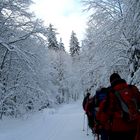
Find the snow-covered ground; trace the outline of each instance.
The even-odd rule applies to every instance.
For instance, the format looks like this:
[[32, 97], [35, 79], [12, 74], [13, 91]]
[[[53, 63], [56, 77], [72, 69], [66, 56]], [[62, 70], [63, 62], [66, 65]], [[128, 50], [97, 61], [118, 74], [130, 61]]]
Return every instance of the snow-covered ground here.
[[90, 129], [88, 137], [86, 134], [86, 131], [83, 131], [83, 127], [84, 115], [81, 104], [81, 101], [77, 101], [79, 102], [64, 105], [60, 107], [57, 109], [45, 110], [27, 119], [13, 120], [6, 119], [2, 121], [0, 121], [0, 140], [93, 140], [94, 138], [92, 135]]

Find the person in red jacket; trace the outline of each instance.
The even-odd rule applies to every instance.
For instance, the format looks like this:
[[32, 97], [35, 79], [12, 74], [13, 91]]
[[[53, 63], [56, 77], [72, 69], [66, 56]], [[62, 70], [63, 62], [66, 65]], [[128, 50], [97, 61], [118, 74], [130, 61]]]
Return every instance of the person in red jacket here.
[[109, 93], [105, 100], [100, 104], [99, 110], [96, 115], [97, 120], [99, 121], [102, 127], [108, 131], [109, 139], [110, 140], [125, 140], [123, 139], [130, 140], [135, 140], [135, 138], [138, 126], [138, 121], [136, 120], [130, 122], [126, 121], [126, 118], [124, 118], [123, 112], [118, 100], [115, 94], [114, 95], [114, 91], [119, 91], [128, 88], [128, 86], [130, 87], [134, 97], [135, 98], [138, 105], [140, 104], [140, 95], [139, 91], [136, 86], [131, 85], [131, 86], [128, 85], [125, 80], [121, 78], [119, 74], [115, 73], [113, 73], [110, 77], [110, 81], [111, 85]]
[[94, 113], [93, 115], [94, 107], [94, 97], [90, 97], [91, 94], [90, 93], [88, 89], [87, 92], [87, 93], [84, 99], [82, 104], [83, 106], [83, 108], [87, 116], [88, 121], [88, 125], [91, 130], [93, 131], [94, 123]]
[[86, 112], [86, 105], [89, 99], [91, 94], [90, 94], [88, 90], [87, 91], [87, 92], [83, 100], [82, 105], [85, 112]]

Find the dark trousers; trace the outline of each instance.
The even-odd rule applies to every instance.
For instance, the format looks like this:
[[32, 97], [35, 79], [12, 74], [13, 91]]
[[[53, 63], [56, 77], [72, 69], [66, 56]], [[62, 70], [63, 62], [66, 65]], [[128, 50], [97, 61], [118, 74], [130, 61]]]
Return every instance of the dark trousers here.
[[109, 136], [109, 140], [135, 140], [136, 131], [130, 131], [126, 132], [110, 132]]
[[94, 124], [94, 117], [92, 116], [87, 115], [88, 120], [88, 124], [89, 128], [93, 130]]
[[106, 130], [104, 129], [102, 129], [100, 130], [101, 140], [108, 140], [108, 134]]

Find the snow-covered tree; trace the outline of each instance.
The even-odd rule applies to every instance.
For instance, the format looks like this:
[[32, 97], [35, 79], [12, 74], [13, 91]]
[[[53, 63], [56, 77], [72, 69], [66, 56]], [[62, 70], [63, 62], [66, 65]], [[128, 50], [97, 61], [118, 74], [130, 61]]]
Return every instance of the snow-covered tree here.
[[43, 104], [47, 99], [47, 94], [45, 97], [44, 91], [40, 87], [38, 83], [38, 79], [37, 79], [35, 66], [36, 64], [37, 58], [35, 57], [38, 51], [40, 46], [45, 49], [43, 46], [45, 45], [45, 40], [39, 35], [42, 34], [45, 38], [47, 31], [40, 20], [34, 18], [33, 14], [29, 12], [28, 8], [32, 1], [28, 0], [26, 1], [14, 0], [12, 1], [8, 0], [6, 1], [0, 1], [0, 16], [1, 20], [0, 25], [0, 86], [0, 118], [4, 115], [18, 116], [24, 114], [29, 111], [35, 111], [40, 109]]
[[128, 45], [128, 51], [127, 51], [129, 59], [129, 82], [135, 84], [139, 85], [140, 84], [140, 80], [136, 77], [139, 77], [140, 71], [140, 62], [139, 64], [140, 56], [140, 45], [139, 47], [140, 39], [140, 31], [139, 33], [140, 27], [139, 25], [140, 21], [140, 1], [134, 0], [127, 0], [129, 1], [124, 1], [124, 11], [125, 11], [123, 15], [124, 17], [123, 23], [122, 24], [122, 28], [121, 28], [123, 32], [124, 38]]
[[79, 44], [77, 36], [76, 38], [76, 33], [73, 31], [72, 30], [70, 41], [70, 53], [72, 57], [77, 56], [75, 55], [79, 55], [80, 51], [80, 47]]
[[57, 40], [56, 36], [57, 32], [56, 34], [56, 29], [52, 27], [54, 26], [51, 24], [50, 24], [48, 28], [48, 48], [51, 49], [58, 51], [57, 50], [59, 49]]
[[131, 83], [139, 85], [138, 75], [139, 75], [139, 38], [139, 22], [140, 2], [136, 0], [120, 1], [122, 0], [105, 0], [107, 1], [101, 0], [102, 1], [94, 0], [83, 0], [84, 4], [88, 7], [86, 9], [92, 11], [91, 14], [87, 32], [86, 37], [83, 41], [82, 45], [84, 55], [87, 55], [87, 59], [85, 61], [89, 62], [88, 68], [86, 68], [85, 72], [86, 77], [88, 77], [88, 74], [92, 73], [93, 77], [94, 84], [90, 81], [90, 85], [96, 85], [97, 83], [97, 87], [103, 84], [104, 85], [108, 83], [108, 78], [113, 71], [117, 71], [118, 72]]
[[60, 52], [61, 51], [65, 51], [65, 49], [64, 45], [62, 41], [62, 38], [60, 38], [59, 47]]

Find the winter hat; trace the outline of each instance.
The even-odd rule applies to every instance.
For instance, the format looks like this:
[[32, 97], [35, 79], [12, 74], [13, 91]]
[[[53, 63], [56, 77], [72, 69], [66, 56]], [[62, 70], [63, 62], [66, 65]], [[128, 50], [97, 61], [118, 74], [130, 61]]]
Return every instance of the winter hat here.
[[120, 75], [117, 73], [113, 73], [110, 77], [110, 83], [112, 83], [117, 80], [121, 79]]

